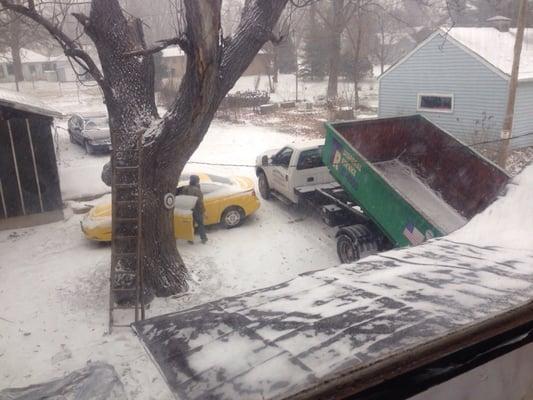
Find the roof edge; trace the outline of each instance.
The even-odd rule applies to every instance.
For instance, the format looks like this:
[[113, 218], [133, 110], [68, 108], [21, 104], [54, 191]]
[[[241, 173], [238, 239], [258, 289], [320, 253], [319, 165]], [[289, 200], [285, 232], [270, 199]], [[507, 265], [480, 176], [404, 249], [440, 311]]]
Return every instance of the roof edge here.
[[[411, 57], [421, 48], [438, 35], [443, 35], [443, 39], [449, 41], [479, 61], [492, 71], [498, 75], [503, 79], [508, 80], [510, 79], [510, 75], [501, 70], [477, 53], [454, 38], [445, 30], [443, 28], [439, 28], [430, 35], [422, 42], [410, 52], [404, 56], [378, 77], [378, 81], [390, 72], [402, 64]], [[533, 78], [528, 78], [526, 79], [520, 79], [518, 81], [533, 80]]]

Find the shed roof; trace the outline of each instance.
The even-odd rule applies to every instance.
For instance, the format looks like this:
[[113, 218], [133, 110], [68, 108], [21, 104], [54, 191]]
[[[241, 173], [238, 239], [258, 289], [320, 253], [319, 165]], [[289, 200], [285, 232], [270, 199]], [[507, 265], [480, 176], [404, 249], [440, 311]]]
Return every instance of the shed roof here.
[[59, 117], [63, 115], [60, 111], [46, 104], [36, 97], [5, 89], [0, 88], [0, 106], [12, 108], [16, 110], [52, 117]]
[[[516, 36], [516, 29], [512, 28], [507, 32], [503, 32], [491, 27], [466, 28], [462, 27], [456, 27], [447, 31], [448, 35], [465, 47], [472, 51], [501, 71], [505, 74], [510, 76], [512, 68], [514, 47]], [[519, 80], [526, 80], [533, 79], [533, 29], [530, 28], [525, 30], [519, 72]]]
[[[428, 37], [409, 53], [386, 70], [379, 78], [380, 79], [392, 71], [413, 55], [421, 48], [438, 35], [440, 35], [459, 46], [483, 62], [492, 69], [503, 77], [510, 77], [511, 73], [516, 32], [515, 27], [506, 32], [502, 32], [492, 27], [458, 27], [449, 29], [443, 28], [436, 31]], [[518, 81], [526, 81], [533, 80], [533, 28], [529, 28], [524, 31], [524, 36], [519, 73]]]

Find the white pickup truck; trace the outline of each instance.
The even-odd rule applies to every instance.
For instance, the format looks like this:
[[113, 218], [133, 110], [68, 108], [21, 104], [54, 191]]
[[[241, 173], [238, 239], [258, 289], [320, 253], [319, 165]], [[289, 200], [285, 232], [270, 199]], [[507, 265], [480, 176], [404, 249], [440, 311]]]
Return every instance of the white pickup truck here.
[[274, 197], [289, 205], [294, 204], [319, 211], [322, 219], [327, 225], [339, 227], [336, 234], [337, 240], [337, 252], [342, 263], [355, 261], [365, 254], [371, 254], [389, 248], [390, 244], [375, 225], [347, 195], [344, 190], [331, 174], [322, 161], [321, 153], [324, 140], [298, 145], [291, 144], [279, 149], [268, 151], [259, 155], [256, 161], [256, 172], [260, 194], [265, 200]]
[[259, 155], [256, 161], [256, 172], [260, 194], [264, 199], [269, 199], [272, 195], [287, 203], [299, 204], [300, 194], [309, 190], [314, 190], [318, 187], [325, 186], [332, 184], [338, 185], [335, 180], [330, 174], [327, 167], [322, 163], [321, 151], [324, 141], [320, 140], [299, 145], [291, 144], [282, 148], [268, 151]]

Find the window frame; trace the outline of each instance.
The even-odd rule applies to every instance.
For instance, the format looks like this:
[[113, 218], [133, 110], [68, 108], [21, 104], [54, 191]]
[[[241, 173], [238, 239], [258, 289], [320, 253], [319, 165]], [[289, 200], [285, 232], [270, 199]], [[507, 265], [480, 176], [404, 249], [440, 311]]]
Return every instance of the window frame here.
[[[317, 147], [316, 149], [312, 149], [302, 150], [299, 155], [296, 167], [296, 169], [300, 171], [303, 170], [311, 169], [316, 168], [325, 167], [325, 165], [321, 157], [321, 153], [322, 151], [323, 145]], [[309, 157], [308, 153], [309, 154], [316, 151], [317, 150], [320, 161], [320, 165], [315, 165], [307, 166], [303, 164], [303, 158], [305, 157]]]
[[[287, 169], [290, 167], [292, 158], [293, 158], [295, 151], [294, 149], [288, 146], [286, 146], [280, 150], [274, 157], [275, 157], [275, 162], [272, 163], [274, 164], [272, 165], [277, 166]], [[292, 151], [291, 152], [287, 165], [281, 164], [278, 161], [278, 157], [286, 150]]]
[[[417, 93], [417, 111], [423, 112], [427, 112], [444, 113], [450, 114], [454, 112], [455, 104], [454, 94], [446, 93]], [[442, 97], [451, 99], [451, 109], [427, 108], [421, 106], [422, 97]]]

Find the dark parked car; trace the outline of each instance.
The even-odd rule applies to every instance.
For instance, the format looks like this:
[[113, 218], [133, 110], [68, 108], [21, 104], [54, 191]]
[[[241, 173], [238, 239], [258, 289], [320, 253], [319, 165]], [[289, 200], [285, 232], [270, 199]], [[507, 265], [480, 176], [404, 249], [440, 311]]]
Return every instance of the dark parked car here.
[[85, 149], [88, 154], [100, 153], [106, 153], [111, 151], [111, 141], [107, 117], [102, 115], [85, 117], [75, 114], [68, 120], [68, 130], [71, 143], [77, 143], [85, 148]]

